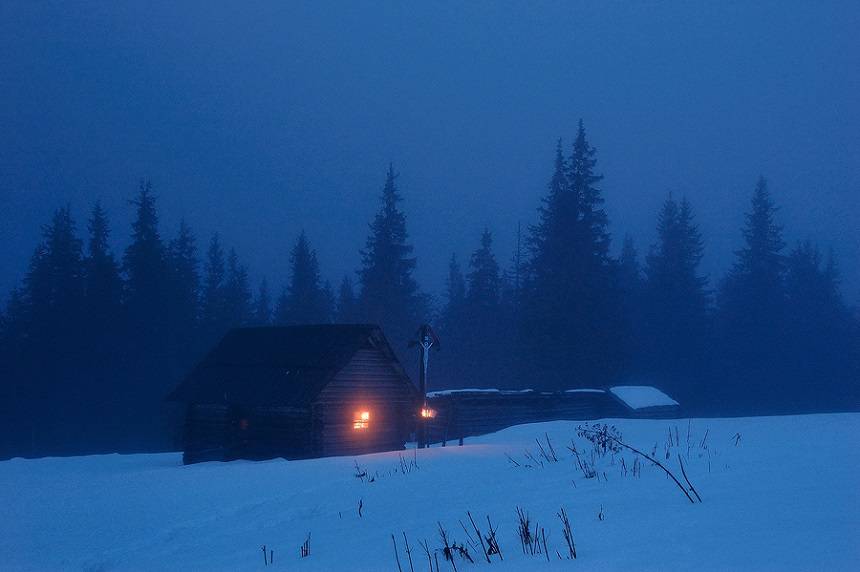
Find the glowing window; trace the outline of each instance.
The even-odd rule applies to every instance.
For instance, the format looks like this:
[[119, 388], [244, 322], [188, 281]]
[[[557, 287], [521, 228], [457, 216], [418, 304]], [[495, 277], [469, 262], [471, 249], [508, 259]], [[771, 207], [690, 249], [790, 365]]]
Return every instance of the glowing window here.
[[421, 417], [426, 419], [430, 419], [435, 418], [436, 414], [436, 410], [429, 408], [422, 408], [421, 411]]
[[367, 429], [369, 425], [370, 413], [367, 411], [361, 411], [355, 413], [355, 419], [353, 424], [353, 428], [359, 430], [363, 429]]

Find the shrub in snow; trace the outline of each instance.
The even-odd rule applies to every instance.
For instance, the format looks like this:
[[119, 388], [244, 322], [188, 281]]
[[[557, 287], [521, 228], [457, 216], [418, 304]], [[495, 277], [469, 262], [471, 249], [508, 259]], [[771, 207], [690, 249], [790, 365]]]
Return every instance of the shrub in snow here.
[[621, 451], [621, 447], [619, 443], [622, 439], [621, 433], [614, 425], [610, 426], [606, 424], [594, 423], [589, 426], [588, 424], [577, 426], [577, 433], [578, 436], [587, 440], [592, 443], [594, 451], [598, 456], [603, 457], [610, 453], [617, 453]]

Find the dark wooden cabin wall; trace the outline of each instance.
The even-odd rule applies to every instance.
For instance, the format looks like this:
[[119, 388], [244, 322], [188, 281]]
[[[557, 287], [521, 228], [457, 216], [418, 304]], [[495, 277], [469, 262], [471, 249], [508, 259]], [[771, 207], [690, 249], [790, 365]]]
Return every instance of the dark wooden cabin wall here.
[[519, 424], [556, 420], [589, 420], [613, 416], [622, 416], [623, 412], [618, 404], [608, 397], [604, 392], [551, 393], [529, 392], [512, 394], [498, 393], [455, 393], [433, 397], [429, 401], [430, 407], [436, 410], [436, 417], [429, 422], [429, 437], [431, 441], [438, 442], [485, 434]]
[[[319, 455], [344, 455], [401, 449], [413, 428], [417, 404], [416, 395], [410, 381], [397, 371], [389, 358], [382, 351], [368, 347], [358, 351], [351, 360], [322, 391], [314, 403], [313, 414], [321, 429]], [[368, 429], [354, 429], [355, 413], [367, 410], [370, 414]]]
[[240, 420], [247, 420], [247, 429], [239, 429], [239, 442], [237, 446], [236, 458], [261, 459], [280, 457], [291, 459], [305, 458], [313, 456], [315, 447], [313, 427], [310, 408], [280, 407], [255, 407], [245, 410], [241, 409], [237, 410]]
[[209, 460], [264, 459], [277, 457], [302, 458], [313, 455], [314, 445], [310, 408], [280, 407], [259, 407], [245, 408], [227, 405], [195, 404], [188, 407], [184, 433], [184, 463], [191, 463]]
[[674, 406], [661, 406], [638, 409], [630, 409], [624, 417], [638, 418], [643, 419], [672, 419], [680, 417], [680, 410], [679, 406], [672, 405]]
[[183, 460], [185, 464], [210, 460], [225, 460], [226, 448], [232, 434], [230, 407], [226, 405], [212, 405], [190, 404], [187, 409], [183, 437]]

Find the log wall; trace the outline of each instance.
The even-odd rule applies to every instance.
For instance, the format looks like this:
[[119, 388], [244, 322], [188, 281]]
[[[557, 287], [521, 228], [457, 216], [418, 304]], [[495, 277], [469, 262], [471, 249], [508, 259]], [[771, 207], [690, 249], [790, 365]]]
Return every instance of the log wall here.
[[185, 422], [183, 459], [186, 464], [212, 460], [263, 459], [279, 457], [290, 458], [305, 458], [313, 455], [314, 448], [311, 412], [309, 408], [284, 407], [262, 407], [244, 408], [227, 405], [194, 404], [189, 407]]
[[490, 433], [515, 425], [556, 420], [586, 420], [625, 415], [621, 407], [605, 392], [542, 392], [534, 391], [512, 392], [497, 391], [493, 392], [454, 392], [431, 396], [428, 400], [429, 406], [436, 411], [436, 417], [428, 422], [428, 433], [430, 442], [441, 442]]
[[[358, 351], [351, 360], [320, 393], [313, 406], [314, 418], [318, 420], [320, 429], [318, 454], [322, 456], [359, 454], [371, 452], [402, 449], [413, 429], [417, 404], [416, 393], [413, 386], [400, 372], [396, 370], [387, 356], [377, 349], [367, 348]], [[369, 411], [370, 417], [366, 430], [353, 428], [357, 413]]]

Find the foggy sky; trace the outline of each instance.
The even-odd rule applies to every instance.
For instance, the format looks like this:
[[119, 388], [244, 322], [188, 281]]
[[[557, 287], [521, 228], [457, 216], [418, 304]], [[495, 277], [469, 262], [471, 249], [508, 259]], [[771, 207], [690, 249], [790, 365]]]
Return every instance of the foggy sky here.
[[211, 233], [217, 230], [249, 266], [254, 281], [265, 275], [277, 290], [288, 276], [289, 249], [302, 228], [318, 251], [324, 276], [334, 283], [355, 270], [390, 160], [396, 168], [418, 261], [417, 279], [430, 292], [440, 294], [452, 250], [465, 262], [485, 225], [496, 233], [497, 257], [506, 264], [513, 250], [517, 223], [531, 224], [551, 173], [556, 138], [565, 137], [567, 153], [580, 116], [596, 146], [616, 252], [625, 231], [632, 234], [642, 257], [653, 240], [656, 213], [668, 192], [691, 199], [707, 245], [703, 269], [715, 283], [730, 264], [757, 176], [767, 176], [789, 244], [807, 237], [837, 251], [847, 300], [860, 302], [860, 44], [860, 2], [708, 3], [504, 3], [382, 4], [206, 1], [170, 3], [128, 3], [2, 2], [0, 17], [0, 297], [21, 280], [40, 229], [56, 207], [71, 203], [82, 235], [90, 204], [99, 197], [109, 212], [118, 256], [127, 243], [132, 212], [129, 203], [142, 176], [151, 179], [158, 197], [164, 238], [171, 238], [183, 216], [196, 232], [201, 256]]

